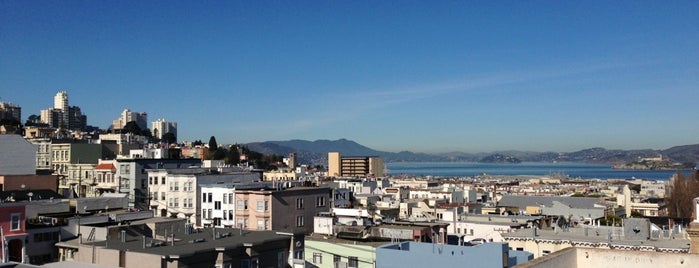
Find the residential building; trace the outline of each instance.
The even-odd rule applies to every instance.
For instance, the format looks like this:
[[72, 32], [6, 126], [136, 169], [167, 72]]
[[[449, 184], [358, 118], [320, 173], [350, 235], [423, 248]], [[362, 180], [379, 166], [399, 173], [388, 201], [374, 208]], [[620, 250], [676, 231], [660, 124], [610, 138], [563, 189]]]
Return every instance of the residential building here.
[[40, 117], [42, 123], [46, 124], [50, 127], [55, 128], [73, 130], [85, 130], [87, 125], [87, 117], [81, 113], [80, 107], [74, 106], [69, 106], [68, 95], [66, 91], [59, 91], [54, 98], [54, 107], [49, 109], [41, 110]]
[[235, 197], [236, 207], [235, 212], [236, 226], [240, 228], [251, 230], [289, 230], [309, 233], [313, 233], [313, 217], [319, 213], [330, 211], [331, 188], [303, 187], [294, 187], [286, 189], [263, 189], [235, 190]]
[[[260, 181], [259, 173], [245, 172], [231, 168], [227, 171], [223, 169], [211, 168], [193, 168], [156, 168], [146, 170], [147, 180], [144, 190], [148, 192], [149, 200], [148, 209], [154, 210], [156, 214], [165, 217], [178, 217], [187, 219], [189, 223], [199, 226], [206, 224], [210, 226], [223, 226], [221, 220], [223, 218], [221, 205], [223, 193], [228, 191], [224, 189], [216, 189], [210, 185], [220, 185], [228, 187]], [[218, 193], [215, 197], [218, 201], [214, 201], [214, 192]], [[217, 217], [213, 215], [215, 207]], [[207, 211], [203, 213], [204, 206]], [[230, 202], [227, 197], [226, 202]], [[219, 205], [212, 208], [215, 204]]]
[[118, 158], [115, 165], [117, 169], [116, 174], [119, 184], [120, 193], [126, 194], [129, 198], [129, 206], [141, 210], [151, 210], [152, 208], [150, 204], [152, 196], [149, 195], [149, 175], [147, 170], [152, 169], [184, 169], [201, 165], [201, 159], [142, 159]]
[[[9, 261], [23, 263], [28, 261], [26, 246], [28, 240], [26, 230], [26, 216], [25, 209], [26, 203], [0, 203], [0, 227], [3, 232], [2, 242], [1, 240], [0, 243], [3, 247], [5, 246], [8, 248], [0, 252], [0, 259], [3, 263]], [[4, 255], [6, 251], [7, 255]]]
[[175, 122], [169, 122], [164, 119], [161, 118], [151, 123], [151, 130], [153, 137], [160, 139], [162, 139], [164, 134], [170, 133], [177, 137], [177, 123]]
[[266, 181], [294, 181], [299, 180], [301, 174], [296, 173], [294, 170], [290, 171], [286, 171], [277, 170], [273, 171], [267, 171], [263, 173], [263, 180]]
[[377, 156], [352, 156], [342, 157], [339, 152], [330, 152], [328, 155], [328, 175], [335, 177], [383, 177], [384, 175], [383, 159]]
[[417, 267], [461, 267], [465, 266], [474, 267], [491, 267], [495, 268], [510, 267], [523, 263], [533, 259], [532, 254], [524, 252], [518, 252], [509, 250], [507, 243], [486, 243], [475, 246], [466, 246], [411, 242], [398, 242], [377, 247], [376, 252], [376, 267], [388, 268]]
[[390, 242], [371, 242], [341, 239], [331, 236], [326, 236], [317, 234], [313, 234], [305, 237], [305, 246], [304, 250], [307, 267], [324, 268], [348, 267], [363, 268], [376, 268], [376, 248]]
[[699, 254], [680, 254], [672, 252], [642, 251], [644, 252], [601, 248], [579, 247], [571, 247], [535, 259], [531, 261], [517, 266], [517, 268], [556, 268], [560, 267], [581, 268], [620, 267], [648, 268], [667, 267], [669, 268], [674, 267], [680, 268], [687, 267], [699, 267]]
[[74, 247], [78, 251], [72, 252], [74, 261], [119, 267], [275, 267], [279, 268], [292, 267], [304, 267], [303, 256], [303, 250], [304, 238], [302, 234], [282, 233], [271, 231], [242, 231], [238, 229], [224, 228], [206, 228], [191, 232], [184, 230], [169, 233], [170, 237], [142, 236], [139, 228], [126, 226], [120, 232], [109, 235], [106, 241], [100, 241], [77, 244], [59, 243], [59, 247], [67, 248]]
[[571, 247], [627, 250], [649, 252], [647, 251], [668, 252], [681, 252], [685, 253], [689, 251], [689, 241], [684, 233], [664, 232], [653, 224], [648, 223], [647, 219], [625, 219], [623, 227], [607, 226], [587, 226], [564, 228], [554, 223], [551, 227], [522, 229], [502, 234], [504, 240], [508, 242], [511, 248], [532, 252], [536, 258], [543, 256]]
[[36, 169], [38, 173], [52, 173], [52, 164], [51, 143], [51, 139], [47, 137], [43, 138], [29, 138], [26, 140], [37, 146], [36, 159]]
[[[235, 194], [236, 186], [245, 185], [250, 185], [248, 184], [244, 184], [226, 183], [220, 184], [200, 184], [199, 186], [201, 195], [200, 200], [200, 204], [201, 215], [197, 220], [198, 226], [211, 227], [220, 227], [231, 228], [238, 227], [235, 223], [235, 219], [236, 199]], [[269, 200], [266, 205], [269, 206]]]
[[95, 196], [99, 196], [105, 193], [117, 193], [121, 192], [119, 188], [120, 186], [120, 182], [117, 175], [116, 168], [116, 160], [99, 160], [98, 164], [94, 168], [94, 181], [95, 185], [94, 188], [96, 192]]
[[115, 119], [112, 124], [111, 129], [116, 130], [120, 130], [124, 128], [128, 122], [135, 122], [138, 127], [142, 130], [148, 129], [147, 120], [147, 113], [143, 112], [133, 112], [129, 109], [124, 109], [121, 114], [119, 118]]
[[21, 124], [22, 117], [21, 116], [21, 107], [12, 103], [6, 102], [0, 102], [0, 120], [4, 120], [15, 121]]
[[95, 192], [89, 185], [94, 182], [94, 175], [93, 170], [99, 159], [103, 159], [103, 149], [101, 144], [76, 143], [73, 141], [51, 143], [51, 164], [53, 167], [53, 174], [59, 176], [59, 187], [58, 192], [65, 196], [70, 196], [76, 194], [81, 197]]

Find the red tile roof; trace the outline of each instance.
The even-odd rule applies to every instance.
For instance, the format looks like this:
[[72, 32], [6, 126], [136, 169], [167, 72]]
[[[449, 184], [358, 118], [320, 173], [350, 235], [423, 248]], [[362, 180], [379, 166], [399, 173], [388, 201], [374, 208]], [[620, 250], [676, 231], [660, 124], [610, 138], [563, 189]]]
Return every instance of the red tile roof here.
[[97, 170], [116, 170], [115, 166], [113, 164], [109, 163], [103, 163], [98, 165], [94, 168]]

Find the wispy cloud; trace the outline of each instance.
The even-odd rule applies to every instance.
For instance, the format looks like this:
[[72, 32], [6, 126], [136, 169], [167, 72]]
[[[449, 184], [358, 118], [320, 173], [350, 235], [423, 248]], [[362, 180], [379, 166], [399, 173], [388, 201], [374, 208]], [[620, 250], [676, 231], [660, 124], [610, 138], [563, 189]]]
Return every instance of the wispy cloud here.
[[405, 86], [386, 89], [377, 89], [349, 91], [334, 95], [328, 96], [324, 102], [306, 110], [304, 114], [297, 114], [295, 119], [281, 121], [274, 123], [258, 121], [252, 124], [239, 126], [243, 131], [251, 133], [269, 133], [268, 136], [282, 138], [291, 136], [308, 130], [358, 118], [384, 108], [425, 99], [432, 98], [454, 93], [470, 91], [486, 90], [502, 86], [536, 82], [542, 80], [572, 76], [628, 67], [632, 65], [606, 62], [595, 64], [576, 64], [531, 70], [519, 70], [507, 72], [484, 74], [471, 74], [453, 80], [426, 84]]

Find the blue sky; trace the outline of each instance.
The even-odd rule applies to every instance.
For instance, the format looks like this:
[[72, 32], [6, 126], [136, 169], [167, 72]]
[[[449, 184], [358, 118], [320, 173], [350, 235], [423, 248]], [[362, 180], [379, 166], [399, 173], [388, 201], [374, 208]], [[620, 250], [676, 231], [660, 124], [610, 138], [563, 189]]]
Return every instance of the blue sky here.
[[125, 108], [149, 114], [149, 122], [161, 117], [179, 124], [179, 140], [207, 140], [213, 134], [220, 143], [242, 143], [270, 140], [348, 138], [375, 149], [390, 151], [444, 152], [451, 151], [481, 152], [498, 150], [571, 151], [600, 146], [611, 149], [662, 149], [677, 145], [699, 143], [697, 102], [699, 95], [699, 1], [367, 1], [4, 1], [0, 1], [0, 99], [20, 105], [25, 118], [53, 105], [53, 96], [60, 90], [68, 91], [71, 105], [80, 106], [90, 125], [106, 128]]

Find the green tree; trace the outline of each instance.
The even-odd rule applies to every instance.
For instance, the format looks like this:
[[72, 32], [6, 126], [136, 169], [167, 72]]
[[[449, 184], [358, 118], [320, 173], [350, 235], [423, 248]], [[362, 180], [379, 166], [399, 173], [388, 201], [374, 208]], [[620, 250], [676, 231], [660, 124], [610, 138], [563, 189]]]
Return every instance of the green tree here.
[[208, 144], [209, 146], [209, 151], [216, 151], [218, 149], [218, 145], [214, 136], [211, 136]]
[[240, 154], [238, 150], [238, 146], [236, 145], [232, 145], [228, 150], [227, 154], [224, 160], [225, 160], [226, 163], [232, 165], [237, 165], [240, 161]]
[[161, 141], [170, 144], [176, 143], [177, 141], [175, 134], [168, 132], [163, 135]]
[[131, 122], [127, 122], [122, 129], [122, 133], [130, 133], [134, 135], [142, 135], [143, 130], [137, 125], [135, 121], [129, 121]]

